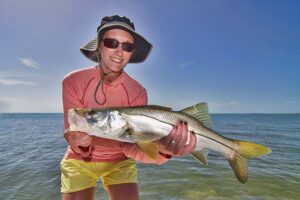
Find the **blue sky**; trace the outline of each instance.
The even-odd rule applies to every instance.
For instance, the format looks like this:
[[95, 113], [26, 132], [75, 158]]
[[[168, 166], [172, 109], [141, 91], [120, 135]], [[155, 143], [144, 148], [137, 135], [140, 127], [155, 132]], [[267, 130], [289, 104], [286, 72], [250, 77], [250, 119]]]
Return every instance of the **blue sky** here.
[[94, 0], [85, 1], [75, 0], [0, 0], [0, 39], [1, 43], [0, 54], [0, 112], [62, 112], [61, 93], [61, 82], [65, 74], [76, 69], [96, 65], [80, 54], [79, 47], [95, 36], [98, 24], [103, 16], [116, 14], [128, 16], [135, 24], [136, 30], [147, 38], [155, 46], [147, 60], [140, 64], [129, 64], [126, 68], [127, 72], [145, 86], [148, 92], [149, 104], [156, 104], [180, 109], [202, 101], [208, 102], [211, 113], [300, 113], [300, 107], [300, 2], [289, 0], [248, 0], [171, 0], [119, 0], [114, 1]]

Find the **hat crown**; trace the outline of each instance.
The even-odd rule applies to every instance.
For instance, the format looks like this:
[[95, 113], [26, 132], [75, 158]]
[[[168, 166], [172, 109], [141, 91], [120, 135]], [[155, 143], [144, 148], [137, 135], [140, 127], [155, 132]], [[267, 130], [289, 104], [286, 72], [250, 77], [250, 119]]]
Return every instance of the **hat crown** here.
[[100, 26], [98, 26], [97, 31], [98, 34], [99, 29], [105, 25], [109, 23], [115, 22], [119, 22], [124, 23], [128, 25], [134, 30], [135, 30], [134, 23], [130, 21], [130, 19], [124, 16], [115, 15], [111, 16], [106, 16], [102, 18]]

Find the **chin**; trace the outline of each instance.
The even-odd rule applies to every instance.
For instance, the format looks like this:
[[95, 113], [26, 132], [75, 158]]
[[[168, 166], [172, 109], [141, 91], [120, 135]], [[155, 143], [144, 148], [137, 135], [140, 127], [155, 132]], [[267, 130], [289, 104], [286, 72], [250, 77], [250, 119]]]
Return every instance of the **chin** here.
[[125, 66], [126, 65], [121, 64], [120, 65], [116, 65], [110, 68], [111, 71], [115, 72], [119, 72], [123, 70]]

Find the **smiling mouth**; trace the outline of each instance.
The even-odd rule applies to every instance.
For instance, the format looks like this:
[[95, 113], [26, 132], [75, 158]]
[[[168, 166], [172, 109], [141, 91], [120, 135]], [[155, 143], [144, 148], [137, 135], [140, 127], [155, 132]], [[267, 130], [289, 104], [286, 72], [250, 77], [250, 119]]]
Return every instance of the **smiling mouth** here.
[[113, 62], [120, 63], [121, 63], [123, 59], [115, 58], [111, 58]]

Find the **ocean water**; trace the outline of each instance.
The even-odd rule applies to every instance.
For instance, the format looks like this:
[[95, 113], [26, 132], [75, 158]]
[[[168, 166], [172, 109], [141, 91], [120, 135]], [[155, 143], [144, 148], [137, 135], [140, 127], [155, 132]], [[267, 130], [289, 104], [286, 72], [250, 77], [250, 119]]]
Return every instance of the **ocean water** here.
[[[209, 166], [202, 166], [190, 156], [174, 158], [165, 164], [160, 166], [154, 165], [138, 164], [138, 175], [140, 196], [142, 200], [197, 200], [201, 199], [212, 200], [240, 200], [281, 200], [300, 199], [300, 114], [212, 114], [213, 129], [225, 136], [236, 139], [254, 141], [269, 146], [272, 150], [272, 154], [249, 161], [249, 177], [246, 185], [238, 182], [225, 158], [211, 151], [208, 157]], [[60, 199], [60, 175], [59, 164], [64, 154], [67, 145], [63, 137], [63, 114], [15, 114], [0, 114], [0, 200], [45, 200]], [[100, 182], [96, 192], [95, 199], [109, 199]]]

